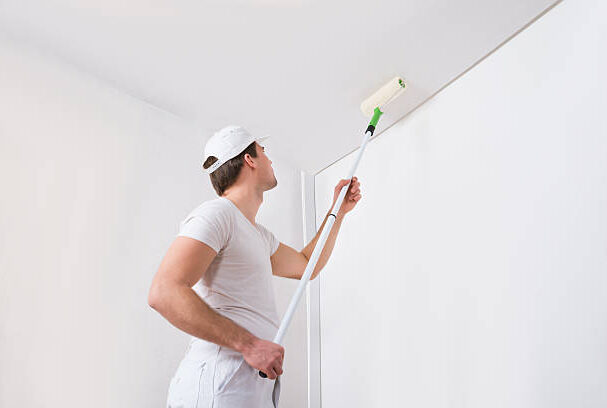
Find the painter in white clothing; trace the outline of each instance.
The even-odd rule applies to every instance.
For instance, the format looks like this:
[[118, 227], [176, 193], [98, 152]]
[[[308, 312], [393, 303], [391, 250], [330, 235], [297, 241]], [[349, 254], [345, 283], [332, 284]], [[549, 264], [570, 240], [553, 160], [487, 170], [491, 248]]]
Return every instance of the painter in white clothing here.
[[[190, 343], [168, 387], [167, 408], [233, 407], [268, 408], [278, 406], [285, 351], [281, 345], [272, 342], [280, 323], [275, 304], [271, 275], [300, 280], [320, 234], [300, 251], [281, 243], [273, 233], [255, 220], [265, 192], [276, 187], [277, 181], [269, 158], [260, 142], [268, 137], [256, 138], [241, 126], [227, 126], [215, 133], [205, 145], [203, 168], [210, 175], [211, 183], [219, 197], [205, 201], [189, 213], [179, 226], [179, 232], [163, 259], [150, 288], [148, 303], [172, 324], [191, 336]], [[332, 210], [342, 186], [350, 184], [311, 279], [315, 278], [328, 260], [344, 217], [361, 198], [360, 184], [354, 176], [351, 180], [340, 180], [335, 188], [333, 204], [328, 211], [320, 231]], [[263, 372], [268, 378], [261, 378], [259, 371]]]

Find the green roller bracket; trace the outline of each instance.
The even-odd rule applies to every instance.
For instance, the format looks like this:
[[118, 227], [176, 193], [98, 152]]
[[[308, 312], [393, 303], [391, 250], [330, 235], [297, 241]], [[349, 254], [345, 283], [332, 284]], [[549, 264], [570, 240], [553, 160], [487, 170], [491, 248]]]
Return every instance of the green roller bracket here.
[[383, 114], [377, 106], [374, 110], [374, 113], [370, 123], [371, 126], [376, 127], [376, 126], [381, 115]]

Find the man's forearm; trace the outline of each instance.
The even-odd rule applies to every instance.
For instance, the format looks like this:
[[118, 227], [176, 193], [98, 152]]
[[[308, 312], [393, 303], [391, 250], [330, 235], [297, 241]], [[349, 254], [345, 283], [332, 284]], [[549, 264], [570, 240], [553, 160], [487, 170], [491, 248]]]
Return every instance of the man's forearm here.
[[174, 326], [193, 336], [242, 352], [255, 340], [255, 336], [228, 318], [221, 315], [208, 306], [191, 288], [179, 285], [175, 285], [163, 289], [164, 294], [160, 296], [160, 300], [152, 306]]
[[[332, 252], [344, 215], [342, 214], [337, 214], [335, 221], [325, 243], [325, 245], [320, 255], [314, 270], [310, 278], [310, 279], [314, 279], [327, 262]], [[304, 247], [301, 251], [306, 257], [309, 260], [327, 221], [333, 207], [330, 208], [316, 235], [309, 244]]]

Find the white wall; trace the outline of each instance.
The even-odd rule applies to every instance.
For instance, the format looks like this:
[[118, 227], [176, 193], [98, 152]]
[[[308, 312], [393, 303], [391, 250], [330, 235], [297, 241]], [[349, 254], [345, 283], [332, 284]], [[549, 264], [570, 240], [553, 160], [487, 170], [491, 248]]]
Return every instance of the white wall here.
[[[147, 306], [147, 291], [163, 255], [177, 233], [179, 223], [199, 202], [216, 197], [208, 177], [200, 172], [201, 153], [206, 138], [181, 119], [120, 92], [102, 82], [28, 46], [0, 38], [0, 178], [2, 189], [0, 215], [0, 407], [158, 407], [164, 404], [169, 381], [184, 352], [188, 337]], [[280, 240], [301, 250], [302, 243], [300, 171], [272, 156], [271, 143], [267, 147], [280, 185], [267, 194], [257, 220], [271, 229]], [[305, 305], [301, 305], [285, 341], [286, 355], [281, 400], [285, 406], [304, 407], [306, 391]], [[297, 282], [275, 278], [278, 309], [281, 316]]]
[[[331, 260], [321, 274], [322, 403], [324, 407], [607, 407], [607, 78], [607, 29], [604, 22], [607, 11], [605, 1], [565, 1], [418, 109], [369, 144], [357, 173], [364, 198], [344, 223]], [[346, 175], [355, 156], [351, 155], [316, 176], [317, 215], [322, 217], [336, 180]]]

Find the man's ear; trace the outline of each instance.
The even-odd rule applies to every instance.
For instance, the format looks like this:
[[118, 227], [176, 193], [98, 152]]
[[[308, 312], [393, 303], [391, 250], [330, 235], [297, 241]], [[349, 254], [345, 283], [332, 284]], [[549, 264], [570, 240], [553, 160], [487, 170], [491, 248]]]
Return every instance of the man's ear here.
[[243, 157], [244, 164], [247, 164], [255, 169], [256, 165], [253, 160], [252, 156], [249, 155], [251, 154], [246, 153]]

